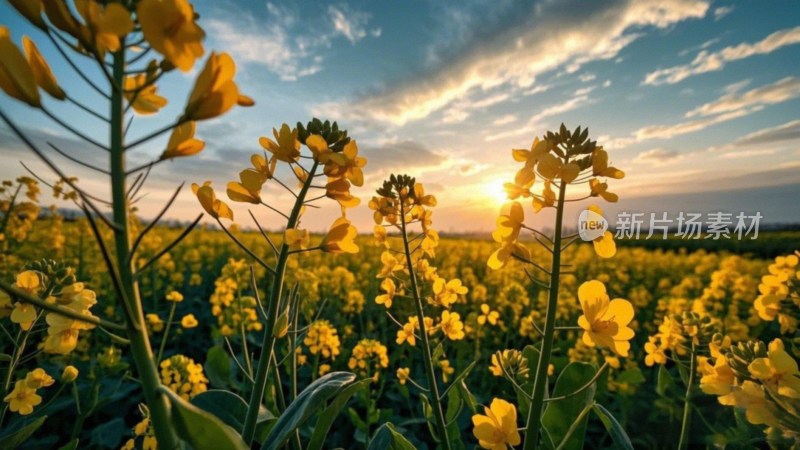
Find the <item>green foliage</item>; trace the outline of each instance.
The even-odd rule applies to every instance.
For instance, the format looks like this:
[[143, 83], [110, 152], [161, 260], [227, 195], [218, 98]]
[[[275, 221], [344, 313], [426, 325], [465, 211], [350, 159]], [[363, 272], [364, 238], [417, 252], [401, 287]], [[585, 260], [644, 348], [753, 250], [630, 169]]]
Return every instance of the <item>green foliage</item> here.
[[[572, 424], [586, 407], [594, 402], [596, 388], [593, 384], [581, 392], [561, 400], [550, 402], [546, 409], [542, 419], [542, 424], [551, 440], [553, 448], [563, 441]], [[590, 364], [578, 362], [573, 362], [566, 366], [557, 380], [553, 393], [553, 398], [572, 394], [587, 384], [597, 372], [597, 368]], [[565, 449], [582, 449], [588, 417], [583, 417], [580, 423], [569, 438]]]
[[262, 445], [262, 449], [267, 450], [277, 449], [284, 445], [294, 431], [313, 415], [321, 410], [325, 402], [338, 394], [355, 380], [355, 375], [348, 372], [331, 372], [317, 379], [301, 392], [280, 416]]
[[48, 416], [43, 416], [17, 429], [12, 429], [0, 436], [0, 448], [11, 450], [18, 448], [38, 429], [43, 425], [47, 417]]
[[170, 420], [178, 436], [196, 450], [248, 449], [249, 448], [235, 430], [214, 415], [199, 408], [184, 400], [167, 388], [161, 387], [160, 392], [167, 395], [171, 404]]
[[416, 447], [407, 440], [403, 435], [399, 433], [391, 423], [387, 422], [379, 427], [370, 441], [367, 450], [416, 450]]

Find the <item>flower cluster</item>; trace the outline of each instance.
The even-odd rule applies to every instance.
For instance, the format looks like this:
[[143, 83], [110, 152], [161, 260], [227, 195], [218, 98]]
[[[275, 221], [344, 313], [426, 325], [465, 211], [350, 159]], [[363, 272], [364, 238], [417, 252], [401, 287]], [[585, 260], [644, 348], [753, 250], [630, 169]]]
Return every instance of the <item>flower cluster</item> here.
[[8, 404], [10, 411], [15, 412], [21, 415], [28, 415], [32, 413], [35, 407], [42, 402], [42, 398], [37, 394], [37, 390], [44, 387], [48, 387], [54, 384], [55, 380], [41, 368], [37, 368], [28, 373], [24, 379], [21, 379], [16, 382], [13, 389], [4, 397], [4, 401]]
[[310, 324], [303, 342], [308, 348], [310, 354], [317, 355], [326, 360], [328, 359], [335, 360], [340, 353], [340, 340], [336, 328], [332, 326], [328, 320], [316, 320]]
[[378, 341], [371, 339], [361, 339], [353, 349], [347, 366], [352, 370], [357, 371], [361, 376], [373, 378], [374, 383], [378, 381], [381, 369], [387, 368], [389, 363], [387, 348]]
[[767, 346], [761, 341], [750, 341], [731, 346], [729, 340], [711, 344], [711, 357], [700, 361], [699, 370], [702, 376], [700, 383], [701, 389], [708, 394], [716, 395], [720, 404], [744, 409], [746, 420], [755, 425], [767, 425], [765, 432], [772, 448], [788, 448], [800, 444], [800, 373], [797, 362], [786, 349], [781, 339], [775, 339]]
[[245, 261], [230, 258], [227, 263], [222, 269], [220, 276], [214, 283], [214, 291], [209, 299], [212, 314], [216, 317], [220, 332], [224, 336], [238, 335], [241, 331], [261, 331], [263, 326], [258, 317], [256, 298], [244, 294], [245, 290], [249, 283], [249, 270]]
[[188, 401], [193, 397], [207, 390], [208, 379], [205, 377], [202, 365], [195, 363], [194, 360], [183, 355], [174, 355], [160, 363], [161, 382], [175, 392], [182, 398]]
[[800, 313], [800, 250], [790, 255], [777, 257], [773, 263], [768, 266], [769, 274], [763, 276], [758, 287], [759, 295], [753, 304], [760, 318], [766, 321], [774, 321], [777, 317], [782, 334], [793, 333], [797, 330]]

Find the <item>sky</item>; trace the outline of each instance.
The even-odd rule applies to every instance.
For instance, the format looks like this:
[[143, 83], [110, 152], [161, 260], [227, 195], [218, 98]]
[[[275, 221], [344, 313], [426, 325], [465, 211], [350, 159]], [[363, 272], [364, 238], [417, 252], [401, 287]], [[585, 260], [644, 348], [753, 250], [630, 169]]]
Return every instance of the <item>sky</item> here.
[[[144, 218], [153, 217], [180, 182], [188, 182], [167, 217], [189, 221], [201, 211], [187, 184], [210, 179], [223, 199], [225, 184], [249, 165], [249, 155], [262, 152], [257, 138], [271, 135], [272, 128], [317, 118], [336, 120], [356, 141], [367, 162], [364, 187], [353, 190], [363, 204], [347, 214], [361, 231], [370, 232], [373, 223], [366, 203], [390, 172], [414, 175], [438, 200], [433, 224], [443, 232], [490, 232], [504, 202], [502, 186], [519, 169], [509, 150], [529, 147], [533, 138], [561, 125], [590, 127], [590, 137], [608, 150], [613, 165], [627, 172], [624, 180], [610, 180], [610, 190], [620, 195], [619, 204], [600, 203], [612, 215], [621, 211], [695, 211], [760, 212], [768, 223], [800, 223], [800, 81], [800, 7], [795, 1], [727, 2], [695, 0], [580, 2], [488, 0], [449, 2], [413, 0], [404, 1], [288, 2], [201, 0], [193, 2], [207, 35], [205, 51], [228, 51], [236, 62], [238, 87], [257, 102], [253, 108], [237, 108], [223, 117], [198, 123], [198, 136], [207, 144], [200, 156], [167, 162], [154, 170], [137, 209]], [[0, 105], [44, 148], [49, 141], [80, 159], [100, 165], [108, 164], [102, 151], [80, 142], [40, 113], [0, 93]], [[66, 91], [101, 111], [108, 107], [72, 71], [42, 33], [28, 25], [6, 2], [1, 2], [0, 16], [17, 44], [24, 33], [34, 39]], [[158, 116], [136, 116], [130, 131], [130, 140], [160, 127], [180, 114], [200, 64], [191, 73], [172, 73], [159, 82], [159, 92], [171, 100]], [[4, 125], [0, 125], [0, 179], [23, 175], [22, 160], [44, 178], [53, 177]], [[49, 105], [72, 125], [101, 140], [108, 138], [104, 123], [68, 105], [49, 100]], [[109, 189], [102, 178], [50, 154], [90, 192], [107, 196]], [[330, 201], [326, 207], [308, 212], [305, 228], [324, 230], [339, 213]], [[166, 137], [129, 152], [130, 166], [147, 162], [162, 152]], [[261, 196], [274, 205], [288, 209], [289, 196], [277, 186], [268, 186]], [[281, 218], [264, 210], [257, 213], [267, 228], [279, 228]], [[246, 205], [230, 203], [241, 226], [249, 226]], [[80, 61], [92, 77], [101, 75], [86, 61]], [[576, 216], [584, 204], [575, 204], [567, 217]], [[550, 214], [531, 219], [547, 225]]]

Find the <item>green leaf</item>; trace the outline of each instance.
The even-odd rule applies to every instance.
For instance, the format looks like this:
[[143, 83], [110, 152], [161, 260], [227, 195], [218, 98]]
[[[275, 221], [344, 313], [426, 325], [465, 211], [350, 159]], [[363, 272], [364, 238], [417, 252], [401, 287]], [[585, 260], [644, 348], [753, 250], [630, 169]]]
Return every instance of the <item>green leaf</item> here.
[[390, 422], [387, 422], [380, 426], [373, 436], [369, 443], [367, 450], [416, 450], [416, 447], [407, 440], [403, 435], [398, 432]]
[[474, 396], [470, 391], [465, 382], [462, 381], [457, 387], [459, 391], [467, 406], [473, 414], [477, 413], [478, 403]]
[[269, 450], [280, 448], [288, 439], [293, 432], [322, 407], [327, 400], [336, 395], [346, 386], [355, 381], [355, 374], [348, 372], [331, 372], [317, 379], [299, 394], [278, 419], [262, 445], [262, 449]]
[[459, 428], [457, 420], [463, 409], [464, 401], [459, 390], [457, 389], [450, 389], [447, 394], [447, 403], [445, 416], [445, 420], [447, 424], [446, 431], [447, 439], [453, 449], [463, 449], [464, 447], [461, 437], [461, 432]]
[[317, 450], [322, 448], [325, 439], [334, 421], [349, 400], [358, 390], [363, 388], [371, 383], [372, 379], [365, 379], [354, 383], [342, 389], [326, 409], [321, 412], [310, 441], [307, 447], [310, 450]]
[[0, 448], [11, 450], [15, 449], [25, 442], [35, 431], [43, 425], [47, 417], [48, 416], [43, 416], [31, 422], [15, 431], [1, 437], [0, 438]]
[[201, 393], [191, 399], [190, 403], [205, 411], [213, 414], [223, 422], [236, 430], [242, 430], [248, 407], [246, 401], [239, 396], [229, 391], [221, 390], [209, 390]]
[[671, 387], [674, 386], [674, 381], [672, 380], [672, 376], [669, 371], [664, 365], [660, 365], [657, 376], [657, 380], [656, 391], [659, 395], [664, 396]]
[[620, 424], [606, 408], [599, 404], [595, 404], [593, 408], [594, 411], [599, 417], [612, 438], [614, 444], [614, 448], [618, 449], [633, 450], [634, 448], [627, 434]]
[[204, 366], [205, 373], [212, 385], [219, 388], [226, 388], [230, 386], [231, 382], [231, 360], [227, 352], [221, 346], [214, 346], [209, 349]]
[[623, 371], [617, 376], [615, 381], [619, 383], [626, 383], [630, 385], [635, 386], [643, 383], [647, 380], [641, 370], [638, 367], [630, 369], [627, 369]]
[[7, 362], [12, 360], [12, 356], [4, 353], [0, 353], [0, 362]]
[[231, 427], [212, 414], [203, 410], [183, 399], [166, 387], [162, 386], [158, 389], [169, 397], [171, 405], [171, 411], [170, 418], [173, 426], [178, 436], [189, 444], [193, 449], [198, 450], [240, 449], [245, 450], [249, 449], [239, 434]]
[[130, 430], [123, 419], [119, 417], [117, 417], [98, 426], [92, 427], [90, 434], [91, 444], [100, 448], [119, 448], [123, 442], [123, 436]]
[[60, 450], [77, 450], [79, 441], [77, 438], [72, 440], [63, 446], [58, 449]]
[[[553, 443], [562, 443], [570, 427], [584, 409], [594, 401], [596, 386], [592, 385], [578, 394], [562, 400], [550, 402], [542, 418], [542, 425], [546, 428]], [[572, 362], [564, 368], [557, 381], [553, 393], [553, 397], [568, 395], [573, 393], [588, 383], [595, 374], [597, 369], [591, 364], [579, 362]], [[566, 449], [582, 449], [588, 417], [584, 417], [567, 442]]]

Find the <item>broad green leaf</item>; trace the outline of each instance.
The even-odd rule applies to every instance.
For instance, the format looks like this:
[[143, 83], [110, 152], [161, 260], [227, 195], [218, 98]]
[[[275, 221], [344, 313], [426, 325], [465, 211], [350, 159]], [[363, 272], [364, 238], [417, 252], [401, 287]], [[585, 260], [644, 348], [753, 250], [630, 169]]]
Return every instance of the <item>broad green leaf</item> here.
[[123, 437], [129, 430], [129, 428], [121, 417], [116, 417], [98, 426], [92, 427], [90, 434], [90, 437], [92, 445], [102, 448], [119, 448], [123, 443]]
[[478, 404], [476, 399], [469, 389], [464, 381], [463, 381], [458, 384], [457, 388], [470, 411], [474, 414], [477, 412]]
[[226, 388], [230, 386], [231, 382], [231, 360], [227, 352], [221, 346], [213, 346], [208, 350], [206, 360], [204, 367], [205, 373], [209, 380], [212, 386], [220, 388]]
[[369, 443], [367, 450], [416, 450], [416, 447], [407, 440], [403, 435], [398, 432], [391, 423], [387, 422], [380, 426], [373, 436]]
[[614, 443], [614, 448], [620, 449], [631, 450], [634, 448], [627, 434], [620, 424], [606, 408], [599, 404], [595, 404], [593, 408], [594, 412], [598, 415], [612, 439]]
[[171, 411], [170, 418], [177, 435], [195, 450], [205, 450], [238, 449], [245, 450], [249, 449], [237, 431], [212, 414], [193, 405], [180, 397], [168, 388], [162, 386], [159, 390], [169, 397], [171, 405]]
[[[579, 393], [565, 399], [549, 402], [542, 419], [542, 424], [547, 431], [552, 443], [562, 443], [570, 427], [587, 405], [591, 404], [594, 399], [596, 387], [593, 383], [591, 386]], [[572, 362], [564, 368], [557, 381], [553, 393], [553, 398], [571, 394], [581, 388], [589, 382], [595, 374], [597, 369], [593, 365], [580, 362]], [[582, 423], [578, 426], [568, 440], [564, 449], [582, 449], [588, 416], [582, 419]]]
[[657, 380], [656, 391], [659, 395], [664, 396], [669, 389], [674, 385], [674, 381], [672, 380], [672, 376], [669, 371], [664, 365], [660, 365], [657, 376]]
[[223, 390], [210, 390], [201, 393], [191, 399], [190, 403], [205, 411], [213, 414], [225, 423], [236, 430], [242, 430], [248, 407], [246, 401], [232, 392]]
[[371, 383], [372, 379], [365, 379], [354, 383], [342, 389], [326, 409], [321, 412], [310, 441], [307, 447], [308, 450], [317, 450], [322, 448], [325, 439], [334, 421], [349, 400], [358, 390], [363, 388]]
[[43, 425], [47, 417], [48, 416], [43, 416], [35, 420], [10, 433], [0, 437], [0, 448], [11, 450], [15, 449], [25, 442], [35, 431]]
[[447, 403], [445, 415], [445, 419], [447, 424], [446, 431], [448, 441], [453, 449], [461, 449], [465, 448], [461, 439], [461, 432], [459, 428], [457, 420], [464, 406], [464, 401], [459, 390], [457, 389], [450, 389], [447, 394]]
[[337, 394], [342, 389], [354, 381], [355, 375], [349, 372], [331, 372], [316, 380], [300, 393], [277, 420], [262, 446], [263, 450], [273, 450], [282, 447], [293, 432], [322, 407], [326, 401]]

